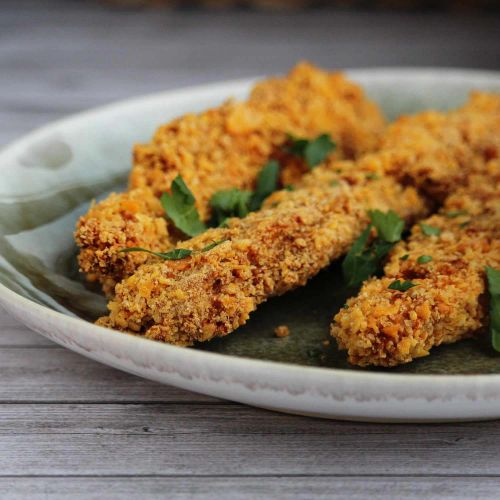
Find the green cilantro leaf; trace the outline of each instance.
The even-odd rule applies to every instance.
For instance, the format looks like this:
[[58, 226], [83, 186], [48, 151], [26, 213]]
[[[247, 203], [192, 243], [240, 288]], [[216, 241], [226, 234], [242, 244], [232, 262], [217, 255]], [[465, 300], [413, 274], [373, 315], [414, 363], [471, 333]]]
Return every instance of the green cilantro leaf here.
[[229, 241], [226, 239], [221, 240], [215, 241], [207, 245], [201, 249], [202, 254], [203, 253], [207, 252], [226, 241]]
[[329, 134], [322, 134], [315, 138], [310, 140], [289, 135], [289, 144], [285, 148], [286, 151], [299, 157], [303, 158], [311, 169], [323, 162], [336, 147], [336, 145]]
[[[384, 213], [379, 210], [368, 211], [372, 222], [367, 228], [366, 228], [355, 242], [344, 259], [342, 266], [343, 276], [347, 287], [358, 287], [364, 281], [373, 275], [377, 274], [380, 270], [384, 259], [393, 247], [395, 243], [401, 239], [401, 235], [404, 228], [404, 222], [395, 212], [391, 211]], [[367, 245], [372, 227], [377, 228], [377, 238]]]
[[131, 247], [120, 250], [120, 252], [124, 253], [137, 252], [145, 252], [156, 256], [165, 260], [180, 260], [193, 255], [207, 252], [224, 242], [229, 240], [225, 239], [223, 240], [215, 241], [209, 244], [204, 247], [199, 251], [195, 251], [190, 249], [178, 248], [172, 250], [168, 252], [155, 252], [144, 248], [138, 247]]
[[408, 260], [409, 256], [409, 254], [407, 254], [403, 255], [401, 258], [400, 256], [400, 260], [404, 261]]
[[267, 197], [275, 191], [277, 190], [280, 166], [280, 164], [275, 160], [270, 160], [263, 168], [258, 175], [256, 189], [249, 202], [249, 210], [253, 211], [261, 209], [262, 204]]
[[366, 179], [369, 180], [377, 180], [381, 177], [378, 174], [373, 172], [374, 173], [367, 173], [365, 176]]
[[172, 250], [168, 252], [156, 252], [146, 249], [139, 247], [132, 247], [126, 248], [121, 250], [122, 253], [139, 252], [145, 252], [156, 256], [165, 260], [179, 260], [187, 257], [192, 255], [193, 251], [189, 249], [183, 249], [181, 248]]
[[345, 282], [347, 287], [356, 287], [375, 272], [377, 268], [376, 263], [370, 252], [366, 250], [367, 243], [369, 238], [372, 226], [370, 224], [354, 243], [344, 259], [342, 263], [342, 270]]
[[161, 198], [162, 205], [169, 219], [174, 223], [175, 227], [188, 236], [195, 236], [206, 230], [206, 226], [201, 220], [197, 209], [195, 205], [195, 198], [179, 174], [172, 183], [171, 188], [171, 193], [164, 193]]
[[446, 217], [451, 218], [455, 218], [460, 216], [464, 216], [469, 214], [468, 211], [464, 210], [457, 210], [455, 211], [450, 211], [445, 213]]
[[490, 296], [490, 324], [491, 340], [493, 348], [500, 353], [500, 271], [487, 266], [486, 271], [488, 284], [488, 288]]
[[212, 196], [210, 200], [210, 205], [212, 209], [212, 225], [217, 226], [223, 225], [228, 218], [235, 217], [244, 218], [249, 212], [249, 201], [253, 194], [249, 191], [243, 191], [235, 188], [229, 190], [219, 191]]
[[433, 260], [432, 256], [427, 255], [423, 255], [419, 257], [418, 256], [417, 263], [422, 264], [428, 263], [429, 262]]
[[403, 292], [405, 292], [410, 289], [419, 285], [410, 281], [406, 281], [402, 282], [399, 279], [394, 281], [388, 286], [388, 289], [395, 290]]
[[385, 240], [383, 241], [394, 243], [400, 240], [405, 224], [404, 222], [397, 213], [391, 210], [385, 213], [379, 210], [373, 210], [368, 212], [372, 222], [376, 229], [379, 238]]
[[439, 236], [442, 232], [440, 228], [422, 223], [419, 223], [420, 227], [423, 233], [427, 236], [433, 236], [431, 235]]

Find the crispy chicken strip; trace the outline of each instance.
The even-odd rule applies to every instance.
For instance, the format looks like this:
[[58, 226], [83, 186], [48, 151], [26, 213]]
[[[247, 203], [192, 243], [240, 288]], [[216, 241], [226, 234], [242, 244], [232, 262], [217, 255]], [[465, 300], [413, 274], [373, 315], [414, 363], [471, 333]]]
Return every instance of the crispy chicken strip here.
[[[231, 219], [228, 228], [213, 229], [178, 246], [199, 250], [214, 241], [225, 241], [209, 251], [197, 253], [183, 260], [157, 262], [144, 265], [133, 275], [116, 286], [116, 298], [109, 304], [110, 316], [99, 319], [98, 324], [114, 328], [136, 332], [150, 338], [180, 345], [190, 345], [196, 341], [204, 341], [228, 334], [246, 322], [250, 314], [261, 303], [273, 296], [279, 295], [304, 284], [321, 269], [346, 252], [367, 223], [367, 208], [394, 209], [404, 218], [411, 220], [424, 214], [427, 209], [413, 187], [404, 188], [390, 177], [367, 181], [365, 176], [353, 173], [346, 181], [336, 173], [338, 185], [330, 185], [336, 174], [325, 172], [318, 184], [292, 192], [283, 192], [274, 199], [275, 206], [251, 214], [243, 219]], [[358, 184], [351, 185], [356, 176]], [[327, 167], [316, 169], [321, 172]]]
[[434, 111], [427, 111], [415, 115], [402, 117], [389, 126], [382, 140], [380, 152], [368, 155], [361, 159], [361, 166], [367, 169], [371, 163], [386, 174], [393, 176], [403, 183], [413, 185], [436, 201], [441, 202], [460, 185], [466, 184], [470, 174], [482, 170], [489, 160], [500, 156], [500, 94], [473, 92], [465, 105], [458, 109], [445, 113]]
[[253, 188], [255, 178], [267, 160], [273, 157], [279, 158], [283, 165], [282, 178], [283, 184], [295, 182], [306, 169], [303, 162], [281, 152], [280, 147], [287, 139], [287, 133], [312, 138], [328, 132], [338, 145], [332, 158], [353, 158], [377, 148], [385, 122], [378, 108], [366, 98], [360, 87], [348, 80], [341, 73], [328, 73], [304, 63], [294, 68], [287, 77], [267, 80], [257, 84], [246, 102], [228, 102], [217, 108], [198, 114], [189, 114], [159, 128], [150, 144], [135, 146], [129, 192], [113, 195], [92, 207], [78, 222], [74, 238], [81, 249], [79, 260], [80, 267], [90, 280], [103, 282], [105, 293], [111, 293], [116, 282], [129, 275], [147, 259], [145, 255], [118, 253], [124, 247], [138, 246], [155, 249], [172, 247], [180, 237], [163, 221], [164, 215], [156, 198], [170, 187], [172, 180], [180, 173], [195, 196], [200, 214], [206, 220], [209, 215], [208, 200], [217, 191], [234, 187], [245, 189]]
[[[426, 235], [421, 225], [414, 226], [409, 242], [402, 242], [396, 246], [385, 269], [385, 276], [381, 279], [371, 279], [364, 284], [358, 296], [347, 301], [348, 308], [342, 310], [335, 316], [331, 331], [341, 349], [347, 350], [350, 363], [358, 365], [395, 366], [429, 354], [430, 349], [443, 343], [451, 343], [481, 333], [488, 322], [487, 304], [485, 300], [485, 266], [500, 267], [500, 160], [489, 162], [483, 174], [472, 175], [468, 186], [460, 189], [447, 200], [441, 212], [424, 221], [425, 225], [440, 229], [439, 235]], [[410, 281], [417, 285], [405, 292], [388, 289], [395, 280]]]
[[[305, 176], [301, 182], [302, 187], [293, 193], [283, 191], [271, 196], [266, 203], [267, 209], [241, 220], [232, 220], [228, 230], [215, 229], [182, 245], [198, 250], [209, 242], [224, 239], [229, 240], [206, 254], [198, 254], [184, 261], [156, 263], [143, 266], [130, 278], [117, 287], [115, 300], [110, 303], [110, 315], [100, 320], [100, 324], [120, 329], [134, 331], [153, 338], [183, 345], [227, 334], [246, 321], [250, 312], [261, 302], [302, 284], [332, 260], [344, 254], [367, 223], [366, 208], [394, 209], [407, 218], [418, 217], [425, 212], [422, 200], [413, 189], [404, 190], [394, 177], [406, 184], [414, 184], [428, 195], [439, 193], [443, 196], [453, 189], [450, 179], [455, 183], [462, 182], [476, 169], [482, 169], [495, 143], [487, 130], [474, 141], [464, 138], [461, 129], [440, 118], [437, 127], [425, 112], [417, 117], [403, 119], [392, 128], [392, 134], [398, 135], [404, 132], [420, 137], [413, 151], [409, 143], [398, 149], [386, 138], [387, 150], [367, 156], [357, 162], [330, 162]], [[480, 120], [478, 112], [465, 110], [470, 103], [462, 111], [452, 112], [450, 122], [456, 121], [461, 124]], [[335, 174], [341, 179], [341, 191], [329, 186]], [[443, 165], [441, 160], [448, 150], [454, 152], [449, 163]], [[473, 159], [473, 165], [462, 169], [462, 157]], [[443, 139], [449, 135], [455, 137], [460, 130], [463, 140]], [[365, 181], [381, 175], [380, 184]], [[423, 170], [434, 182], [424, 182], [422, 175]], [[458, 112], [468, 116], [456, 118]]]

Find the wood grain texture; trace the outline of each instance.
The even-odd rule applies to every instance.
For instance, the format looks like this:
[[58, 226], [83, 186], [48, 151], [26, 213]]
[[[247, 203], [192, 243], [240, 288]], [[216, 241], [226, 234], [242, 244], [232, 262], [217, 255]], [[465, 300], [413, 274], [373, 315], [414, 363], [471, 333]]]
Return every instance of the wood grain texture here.
[[[81, 402], [90, 401], [95, 403], [116, 402], [216, 402], [216, 399], [148, 381], [85, 358], [61, 347], [32, 347], [28, 349], [24, 346], [0, 348], [0, 402], [8, 403], [17, 402]], [[1, 339], [4, 333], [0, 333]]]
[[[0, 497], [9, 499], [66, 498], [163, 498], [246, 499], [259, 497], [294, 498], [498, 498], [500, 470], [500, 422], [447, 425], [374, 425], [325, 421], [277, 414], [222, 401], [140, 379], [69, 352], [29, 330], [0, 309]], [[51, 120], [97, 105], [140, 94], [211, 81], [284, 71], [298, 59], [306, 58], [328, 67], [399, 66], [459, 66], [498, 69], [500, 62], [500, 18], [492, 16], [429, 14], [401, 14], [378, 12], [321, 11], [270, 14], [224, 11], [206, 13], [189, 10], [143, 11], [109, 9], [89, 0], [2, 0], [0, 7], [0, 146]]]
[[373, 500], [386, 500], [390, 498], [404, 498], [408, 500], [421, 500], [422, 498], [475, 499], [496, 498], [498, 491], [498, 479], [489, 477], [459, 478], [433, 477], [429, 478], [413, 477], [353, 477], [337, 476], [317, 477], [289, 476], [273, 478], [269, 477], [192, 477], [160, 477], [138, 478], [109, 477], [101, 478], [0, 478], [0, 489], [3, 493], [3, 498], [10, 500], [29, 498], [33, 500], [50, 498], [55, 499], [120, 500], [124, 498], [139, 498], [146, 500], [173, 498], [184, 500], [198, 499], [209, 500], [248, 500], [258, 498], [268, 498], [273, 495], [283, 500], [299, 499], [338, 500], [342, 499], [359, 500], [369, 498]]
[[192, 405], [136, 404], [0, 405], [0, 449], [9, 450], [9, 461], [2, 464], [1, 475], [33, 474], [38, 475], [73, 475], [76, 469], [82, 475], [284, 475], [362, 475], [368, 473], [378, 475], [500, 475], [500, 465], [497, 459], [500, 452], [500, 423], [459, 424], [443, 426], [399, 425], [372, 425], [336, 422], [277, 414], [239, 405]]

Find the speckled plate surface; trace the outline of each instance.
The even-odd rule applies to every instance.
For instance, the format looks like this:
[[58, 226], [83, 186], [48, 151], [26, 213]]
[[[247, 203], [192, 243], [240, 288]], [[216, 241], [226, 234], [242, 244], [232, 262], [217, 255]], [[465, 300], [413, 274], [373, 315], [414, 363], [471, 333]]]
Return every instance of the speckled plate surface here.
[[[105, 301], [79, 277], [75, 261], [76, 249], [71, 236], [77, 216], [85, 212], [90, 202], [124, 186], [130, 163], [130, 150], [134, 142], [147, 141], [159, 124], [188, 111], [197, 111], [219, 103], [230, 96], [244, 97], [252, 82], [248, 80], [209, 85], [135, 99], [82, 114], [50, 125], [26, 137], [0, 152], [0, 302], [15, 316], [32, 328], [60, 344], [96, 360], [151, 379], [220, 397], [283, 411], [334, 418], [386, 421], [434, 421], [500, 418], [500, 357], [491, 351], [487, 341], [469, 341], [437, 349], [428, 357], [394, 370], [361, 370], [350, 367], [333, 342], [325, 346], [330, 318], [344, 301], [337, 264], [321, 273], [304, 288], [264, 304], [245, 326], [232, 335], [192, 349], [184, 349], [97, 327], [90, 322], [105, 310]], [[459, 105], [472, 88], [500, 91], [500, 73], [457, 70], [414, 69], [408, 70], [379, 69], [348, 72], [383, 108], [389, 118], [426, 108], [445, 109]], [[275, 338], [272, 330], [280, 324], [287, 324], [291, 330], [289, 338]]]

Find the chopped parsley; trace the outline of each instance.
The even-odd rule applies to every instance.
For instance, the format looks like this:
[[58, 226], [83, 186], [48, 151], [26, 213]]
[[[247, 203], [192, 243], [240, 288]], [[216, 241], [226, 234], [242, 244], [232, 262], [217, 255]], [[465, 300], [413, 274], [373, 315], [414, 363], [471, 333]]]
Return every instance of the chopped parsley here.
[[486, 268], [486, 272], [490, 297], [490, 326], [491, 340], [494, 350], [500, 352], [500, 271], [487, 266]]
[[213, 195], [210, 200], [210, 205], [212, 209], [212, 220], [211, 222], [213, 226], [219, 226], [224, 225], [227, 219], [233, 217], [237, 217], [244, 218], [249, 212], [249, 202], [253, 192], [238, 190], [240, 189], [232, 188], [234, 189], [219, 191]]
[[[250, 212], [260, 209], [264, 200], [278, 188], [279, 173], [280, 167], [279, 163], [273, 159], [266, 164], [258, 175], [256, 188], [254, 192], [242, 190], [235, 188], [216, 192], [211, 198], [209, 203], [212, 209], [212, 213], [211, 226], [224, 226], [227, 220], [232, 217], [244, 218]], [[289, 186], [287, 190], [293, 190], [293, 186]]]
[[401, 258], [400, 256], [400, 260], [404, 261], [408, 260], [409, 256], [409, 254], [407, 254], [403, 255]]
[[445, 213], [446, 217], [451, 218], [456, 218], [462, 216], [469, 215], [468, 211], [464, 210], [458, 210], [454, 211], [450, 211]]
[[378, 237], [387, 242], [394, 243], [400, 240], [402, 232], [404, 228], [404, 222], [397, 213], [391, 210], [385, 213], [379, 210], [373, 210], [368, 212], [375, 228], [376, 226]]
[[[404, 221], [394, 212], [390, 211], [386, 213], [377, 210], [369, 212], [372, 223], [365, 229], [354, 243], [342, 263], [342, 269], [345, 283], [347, 287], [358, 287], [367, 279], [371, 276], [379, 272], [383, 261], [396, 242], [400, 240], [404, 225]], [[372, 227], [375, 227], [377, 231], [377, 237], [369, 245], [368, 242]]]
[[164, 193], [161, 198], [161, 202], [167, 216], [172, 221], [176, 228], [188, 236], [195, 236], [203, 232], [207, 229], [206, 225], [202, 222], [195, 204], [195, 199], [192, 193], [189, 189], [180, 175], [178, 175], [171, 184], [171, 193]]
[[388, 289], [404, 292], [405, 292], [414, 287], [418, 286], [418, 284], [416, 284], [410, 281], [403, 281], [402, 283], [399, 279], [394, 281], [388, 286]]
[[249, 207], [250, 211], [254, 211], [260, 209], [265, 199], [277, 189], [278, 185], [280, 165], [277, 160], [270, 160], [263, 168], [258, 175], [256, 189], [249, 202]]
[[440, 228], [422, 223], [419, 223], [420, 227], [423, 233], [427, 236], [431, 236], [436, 235], [434, 236], [439, 236], [442, 232]]
[[126, 248], [121, 250], [122, 253], [139, 252], [145, 252], [156, 256], [165, 260], [179, 260], [187, 257], [192, 255], [193, 251], [189, 249], [175, 249], [168, 252], [155, 252], [144, 248], [138, 247], [132, 247]]
[[417, 263], [422, 264], [428, 263], [429, 262], [433, 260], [432, 256], [426, 255], [422, 255], [417, 259]]
[[327, 158], [329, 154], [335, 150], [336, 145], [329, 134], [323, 134], [311, 140], [308, 139], [295, 137], [293, 135], [289, 135], [289, 139], [287, 144], [284, 148], [285, 151], [303, 159], [311, 169], [322, 163]]
[[380, 178], [380, 176], [376, 173], [367, 173], [365, 176], [366, 179], [369, 180], [376, 180]]
[[200, 251], [190, 250], [192, 249], [177, 248], [172, 250], [168, 252], [155, 252], [144, 248], [138, 247], [131, 247], [120, 250], [122, 253], [139, 252], [145, 252], [156, 256], [165, 260], [180, 260], [193, 255], [207, 252], [212, 249], [219, 245], [228, 240], [221, 240], [219, 241], [215, 241], [202, 248]]

